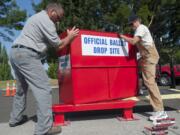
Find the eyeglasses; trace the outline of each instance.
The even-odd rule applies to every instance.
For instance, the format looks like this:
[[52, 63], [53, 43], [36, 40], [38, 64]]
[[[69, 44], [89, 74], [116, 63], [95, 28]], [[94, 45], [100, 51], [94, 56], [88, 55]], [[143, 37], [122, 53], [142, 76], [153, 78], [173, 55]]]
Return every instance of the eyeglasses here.
[[63, 16], [64, 16], [64, 12], [62, 11], [57, 12], [59, 11], [54, 9], [50, 11], [51, 15], [51, 20], [54, 22], [60, 22], [58, 21], [62, 20]]
[[55, 11], [57, 18], [58, 21], [59, 19], [60, 21], [61, 17], [57, 12], [58, 11]]

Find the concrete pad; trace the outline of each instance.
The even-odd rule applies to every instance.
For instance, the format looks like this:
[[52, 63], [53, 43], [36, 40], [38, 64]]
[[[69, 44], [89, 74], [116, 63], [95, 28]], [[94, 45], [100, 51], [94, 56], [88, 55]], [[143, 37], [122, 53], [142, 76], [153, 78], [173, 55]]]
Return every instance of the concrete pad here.
[[[151, 126], [153, 122], [147, 121], [148, 117], [138, 113], [137, 112], [134, 116], [140, 118], [140, 120], [134, 121], [119, 121], [114, 117], [100, 118], [94, 117], [96, 118], [91, 117], [90, 119], [86, 119], [80, 120], [82, 119], [78, 119], [71, 121], [70, 125], [66, 126], [63, 126], [63, 131], [60, 135], [144, 135], [143, 131], [145, 126]], [[2, 135], [33, 135], [34, 128], [35, 124], [33, 121], [28, 121], [28, 122], [20, 126], [12, 128], [8, 126], [8, 123], [0, 123], [0, 130]], [[175, 111], [169, 111], [167, 112], [170, 117], [175, 117], [176, 119], [176, 124], [172, 127], [169, 128], [169, 134], [167, 135], [180, 135], [180, 128], [178, 127], [180, 124], [180, 114]]]

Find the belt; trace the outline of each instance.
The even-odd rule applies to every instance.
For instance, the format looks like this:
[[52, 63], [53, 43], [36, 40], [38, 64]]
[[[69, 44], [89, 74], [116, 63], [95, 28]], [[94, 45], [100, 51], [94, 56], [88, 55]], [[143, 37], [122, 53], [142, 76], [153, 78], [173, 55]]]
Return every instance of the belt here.
[[24, 48], [32, 51], [38, 54], [39, 54], [41, 53], [32, 48], [21, 45], [15, 45], [10, 48]]

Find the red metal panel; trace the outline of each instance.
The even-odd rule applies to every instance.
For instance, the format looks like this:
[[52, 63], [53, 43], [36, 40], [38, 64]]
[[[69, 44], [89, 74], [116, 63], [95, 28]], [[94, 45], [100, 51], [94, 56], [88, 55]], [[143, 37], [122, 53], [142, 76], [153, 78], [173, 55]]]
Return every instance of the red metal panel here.
[[[69, 47], [64, 49], [57, 54], [60, 56], [59, 81], [60, 83], [60, 99], [65, 103], [71, 103], [75, 104], [80, 103], [87, 103], [105, 100], [110, 100], [118, 98], [123, 98], [132, 96], [136, 96], [137, 86], [137, 69], [136, 50], [135, 46], [128, 45], [129, 51], [129, 56], [92, 56], [82, 55], [81, 36], [86, 35], [100, 36], [107, 37], [118, 38], [118, 34], [114, 33], [98, 32], [94, 31], [80, 30], [80, 33], [77, 38], [73, 41]], [[67, 33], [64, 33], [60, 36], [64, 37]]]
[[70, 104], [63, 104], [53, 105], [52, 109], [54, 113], [54, 125], [65, 125], [64, 113], [69, 112], [85, 111], [92, 110], [98, 110], [115, 109], [122, 109], [122, 115], [123, 119], [128, 121], [129, 120], [134, 120], [133, 113], [133, 108], [136, 102], [135, 101], [127, 100], [126, 101], [120, 100], [114, 100], [116, 101], [104, 102], [91, 103], [85, 104], [78, 104], [74, 105]]
[[[102, 36], [107, 37], [118, 38], [118, 34], [114, 33], [104, 32], [100, 32], [85, 30], [80, 30], [79, 34], [71, 44], [70, 46], [70, 50], [72, 67], [110, 67], [135, 66], [137, 65], [136, 54], [137, 50], [135, 46], [129, 45], [129, 56], [124, 57], [122, 56], [82, 56], [82, 49], [81, 42], [82, 44], [81, 37], [83, 35], [87, 35]], [[62, 53], [66, 52], [64, 50], [59, 52], [59, 57]], [[63, 33], [61, 37], [64, 37], [66, 34], [67, 33]]]
[[107, 100], [109, 99], [108, 80], [107, 69], [105, 68], [73, 68], [72, 71], [73, 89], [74, 98], [74, 102], [75, 104], [80, 103], [85, 103], [98, 101]]
[[113, 100], [115, 101], [101, 102], [92, 103], [84, 104], [78, 104], [74, 105], [70, 104], [61, 104], [53, 105], [53, 112], [62, 112], [60, 113], [67, 112], [74, 112], [79, 111], [96, 110], [113, 109], [121, 108], [125, 109], [123, 108], [129, 109], [133, 108], [135, 106], [136, 102], [132, 100]]
[[70, 61], [70, 55], [61, 55], [63, 56], [59, 57], [59, 68], [58, 73], [59, 89], [59, 96], [60, 102], [67, 103], [72, 103], [74, 99], [73, 91], [72, 86], [72, 73]]
[[64, 71], [60, 70], [58, 71], [59, 73], [58, 78], [59, 76], [59, 95], [60, 99], [59, 97], [60, 102], [66, 103], [69, 104], [67, 103], [72, 103], [74, 101], [74, 97], [73, 93], [74, 94], [73, 92], [72, 85], [71, 70], [69, 69], [65, 69]]
[[107, 67], [132, 66], [136, 66], [137, 64], [136, 55], [136, 51], [137, 51], [135, 47], [131, 45], [129, 45], [129, 56], [127, 57], [122, 57], [118, 56], [114, 57], [106, 56], [82, 56], [81, 39], [81, 35], [85, 34], [86, 35], [104, 36], [109, 37], [114, 37], [118, 38], [118, 34], [114, 33], [101, 32], [91, 31], [81, 30], [79, 36], [75, 39], [71, 45], [71, 53], [72, 67]]
[[123, 67], [121, 68], [109, 68], [109, 85], [110, 97], [113, 99], [120, 98], [124, 98], [134, 96], [136, 95], [138, 87], [138, 75], [137, 68], [133, 67]]
[[[81, 40], [84, 35], [91, 35], [90, 37], [96, 36], [101, 37], [99, 36], [117, 39], [121, 42], [118, 38], [118, 34], [114, 33], [98, 32], [94, 31], [80, 30], [79, 34], [71, 44], [69, 48], [65, 48], [61, 51], [58, 52], [59, 60], [59, 74], [58, 72], [59, 86], [60, 102], [64, 104], [54, 105], [53, 110], [55, 113], [55, 124], [60, 124], [64, 123], [64, 113], [67, 112], [80, 111], [93, 110], [114, 109], [119, 108], [123, 108], [123, 117], [126, 119], [133, 119], [132, 110], [133, 106], [135, 105], [135, 101], [127, 101], [117, 100], [120, 98], [124, 98], [136, 95], [138, 86], [137, 62], [136, 57], [136, 50], [135, 46], [129, 45], [126, 49], [119, 47], [122, 52], [129, 50], [128, 55], [122, 55], [117, 56], [115, 55], [101, 56], [91, 55], [91, 56], [84, 54], [82, 56], [82, 42]], [[62, 33], [61, 38], [66, 37], [66, 33]]]

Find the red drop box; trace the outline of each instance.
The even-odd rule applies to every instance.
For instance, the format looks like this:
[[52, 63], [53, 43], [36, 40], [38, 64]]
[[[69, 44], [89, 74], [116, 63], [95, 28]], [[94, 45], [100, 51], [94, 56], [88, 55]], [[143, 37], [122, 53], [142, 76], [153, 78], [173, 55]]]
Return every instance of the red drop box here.
[[[119, 38], [117, 33], [100, 32], [87, 30], [80, 30], [79, 34], [73, 41], [69, 46], [58, 52], [59, 60], [58, 78], [59, 82], [59, 91], [60, 103], [69, 104], [74, 104], [91, 103], [105, 101], [110, 101], [118, 99], [127, 98], [132, 96], [136, 96], [138, 88], [138, 69], [136, 56], [137, 50], [135, 46], [129, 44], [123, 40]], [[65, 32], [60, 35], [61, 39], [65, 37], [67, 33]]]

